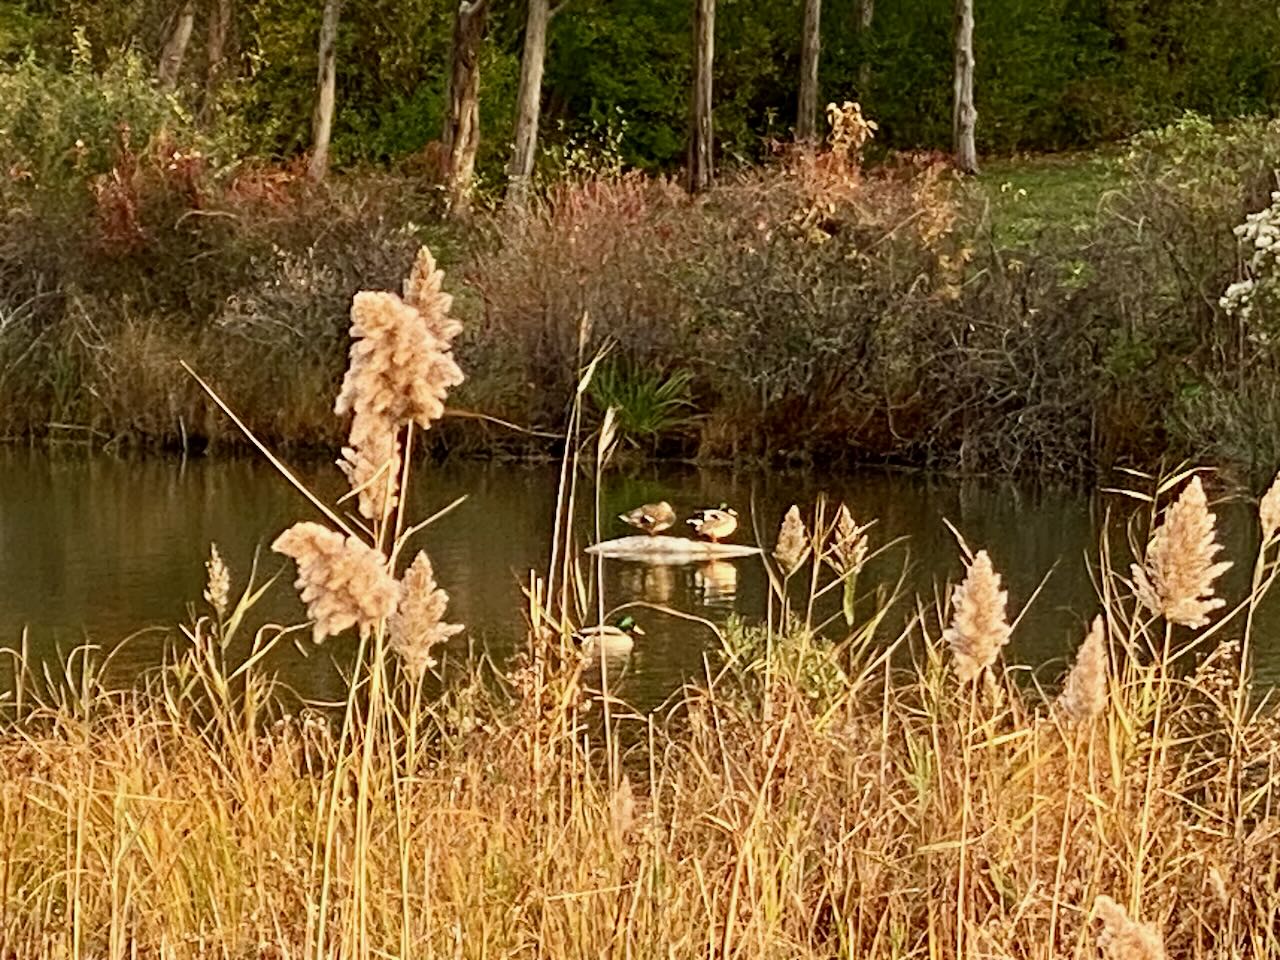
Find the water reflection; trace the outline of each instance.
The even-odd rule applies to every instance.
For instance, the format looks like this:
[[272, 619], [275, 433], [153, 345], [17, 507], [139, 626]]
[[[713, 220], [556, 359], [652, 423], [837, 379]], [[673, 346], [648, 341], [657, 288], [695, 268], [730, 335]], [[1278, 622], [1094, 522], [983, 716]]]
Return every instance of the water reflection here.
[[[168, 629], [134, 638], [115, 658], [123, 680], [155, 663], [164, 643], [201, 595], [208, 544], [216, 540], [232, 571], [234, 591], [242, 590], [257, 552], [260, 577], [278, 576], [258, 610], [258, 622], [295, 623], [303, 614], [291, 587], [292, 569], [265, 547], [291, 521], [315, 516], [306, 501], [257, 460], [139, 461], [10, 450], [0, 452], [0, 643], [16, 644], [27, 626], [33, 651], [51, 657], [89, 639], [109, 647], [146, 626], [167, 625]], [[811, 505], [820, 492], [848, 504], [860, 522], [875, 518], [871, 550], [900, 536], [907, 539], [874, 559], [858, 580], [861, 593], [908, 573], [908, 590], [929, 596], [961, 572], [960, 554], [943, 518], [955, 524], [971, 546], [988, 548], [1009, 589], [1011, 611], [1019, 611], [1048, 574], [1044, 589], [1015, 632], [1008, 658], [1033, 665], [1061, 657], [1078, 642], [1097, 607], [1085, 558], [1096, 554], [1097, 529], [1107, 502], [1075, 493], [988, 481], [948, 482], [877, 472], [825, 477], [812, 473], [740, 473], [668, 466], [610, 478], [601, 498], [606, 537], [632, 532], [614, 516], [636, 503], [667, 499], [682, 517], [709, 503], [729, 502], [743, 515], [735, 542], [770, 545], [789, 504]], [[410, 549], [428, 549], [441, 584], [451, 594], [450, 621], [468, 625], [448, 651], [452, 659], [482, 648], [501, 659], [524, 637], [522, 585], [547, 564], [558, 475], [555, 466], [470, 464], [423, 468], [408, 496], [414, 514], [425, 515], [465, 493], [465, 503], [419, 535]], [[620, 561], [602, 562], [605, 609], [639, 600], [721, 622], [732, 612], [750, 618], [763, 616], [767, 584], [760, 561], [751, 559], [663, 567]], [[625, 695], [639, 706], [657, 703], [684, 680], [703, 674], [705, 656], [715, 656], [716, 638], [706, 626], [647, 607], [634, 611], [648, 633], [635, 647], [624, 679]], [[351, 642], [331, 641], [323, 647], [283, 647], [271, 664], [305, 696], [340, 696], [342, 679], [334, 667], [353, 655]], [[1247, 586], [1254, 532], [1251, 510], [1244, 504], [1216, 505], [1228, 554], [1238, 563], [1223, 581], [1227, 597], [1239, 597]], [[1275, 604], [1263, 611], [1258, 649], [1262, 677], [1280, 676]], [[302, 478], [332, 499], [342, 491], [342, 478], [330, 463], [302, 465]], [[575, 536], [580, 546], [593, 540], [592, 494], [586, 490]], [[911, 610], [906, 599], [890, 620], [901, 624]], [[1130, 504], [1111, 501], [1123, 516]]]

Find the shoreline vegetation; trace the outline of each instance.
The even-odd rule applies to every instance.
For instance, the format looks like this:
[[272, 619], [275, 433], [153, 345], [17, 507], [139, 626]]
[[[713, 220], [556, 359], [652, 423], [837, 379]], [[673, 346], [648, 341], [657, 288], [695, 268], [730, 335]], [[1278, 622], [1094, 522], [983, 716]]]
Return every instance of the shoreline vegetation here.
[[[15, 653], [0, 671], [0, 954], [16, 957], [297, 958], [415, 956], [1009, 958], [1103, 955], [1108, 960], [1277, 956], [1280, 951], [1280, 712], [1252, 683], [1255, 609], [1280, 575], [1280, 477], [1260, 499], [1251, 591], [1229, 609], [1215, 583], [1237, 557], [1224, 560], [1204, 482], [1195, 470], [1132, 483], [1136, 515], [1102, 535], [1095, 566], [1099, 598], [1060, 689], [1044, 691], [1001, 655], [1018, 626], [995, 558], [957, 537], [965, 578], [892, 624], [879, 586], [859, 581], [866, 562], [891, 534], [831, 503], [789, 509], [763, 562], [771, 593], [765, 624], [706, 625], [720, 641], [703, 680], [678, 691], [664, 710], [638, 716], [609, 692], [610, 658], [590, 660], [573, 644], [578, 628], [612, 620], [596, 565], [576, 555], [567, 520], [585, 486], [574, 463], [593, 463], [597, 490], [625, 439], [612, 407], [598, 426], [586, 421], [587, 393], [606, 356], [581, 336], [552, 553], [544, 574], [529, 575], [526, 648], [513, 664], [466, 661], [440, 676], [439, 651], [461, 630], [414, 535], [450, 506], [422, 519], [403, 512], [412, 448], [432, 433], [463, 372], [453, 351], [466, 337], [431, 255], [423, 248], [400, 294], [362, 291], [353, 299], [350, 359], [337, 402], [349, 496], [333, 505], [312, 496], [313, 516], [280, 533], [272, 549], [293, 558], [309, 624], [248, 628], [261, 585], [210, 553], [204, 602], [167, 662], [127, 691], [107, 689], [92, 649], [73, 654], [61, 675], [42, 673]], [[361, 637], [345, 702], [287, 712], [264, 659], [274, 643], [316, 643], [350, 629]], [[1115, 535], [1131, 537], [1137, 562], [1126, 571], [1111, 560]], [[836, 591], [841, 612], [818, 623], [814, 601]]]
[[[446, 216], [440, 185], [406, 166], [351, 168], [313, 184], [298, 167], [238, 158], [143, 76], [75, 70], [56, 77], [30, 64], [0, 74], [0, 101], [11, 102], [1, 194], [8, 215], [0, 226], [0, 436], [143, 449], [228, 450], [244, 441], [179, 366], [180, 360], [239, 402], [244, 421], [272, 447], [333, 449], [341, 440], [330, 413], [351, 296], [364, 286], [392, 288], [403, 265], [424, 242], [438, 252], [465, 328], [455, 350], [470, 376], [451, 399], [451, 415], [426, 438], [429, 455], [559, 457], [567, 437], [580, 336], [591, 351], [606, 350], [582, 415], [595, 426], [612, 406], [625, 447], [636, 456], [741, 463], [881, 464], [962, 473], [1015, 473], [1079, 480], [1177, 462], [1214, 462], [1257, 489], [1280, 461], [1280, 347], [1270, 301], [1233, 311], [1222, 294], [1252, 276], [1251, 253], [1236, 229], [1268, 207], [1280, 167], [1280, 121], [1256, 118], [1217, 123], [1193, 114], [1098, 152], [992, 161], [980, 178], [960, 178], [938, 154], [876, 150], [875, 125], [855, 103], [828, 110], [828, 134], [819, 148], [780, 146], [758, 163], [725, 164], [714, 187], [692, 198], [668, 176], [626, 169], [603, 159], [536, 181], [521, 205], [474, 203], [466, 217]], [[92, 128], [97, 138], [54, 149], [66, 123]]]

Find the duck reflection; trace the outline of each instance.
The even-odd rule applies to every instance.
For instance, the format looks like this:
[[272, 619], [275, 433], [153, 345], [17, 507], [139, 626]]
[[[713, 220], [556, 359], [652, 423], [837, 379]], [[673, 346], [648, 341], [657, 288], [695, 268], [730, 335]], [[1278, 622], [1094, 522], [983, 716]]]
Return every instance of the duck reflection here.
[[655, 564], [624, 564], [619, 573], [619, 582], [624, 591], [635, 598], [661, 605], [671, 605], [675, 598], [677, 586], [677, 572], [675, 566]]
[[736, 565], [727, 561], [710, 561], [699, 566], [694, 573], [694, 584], [702, 603], [710, 607], [732, 607], [737, 594], [738, 572]]

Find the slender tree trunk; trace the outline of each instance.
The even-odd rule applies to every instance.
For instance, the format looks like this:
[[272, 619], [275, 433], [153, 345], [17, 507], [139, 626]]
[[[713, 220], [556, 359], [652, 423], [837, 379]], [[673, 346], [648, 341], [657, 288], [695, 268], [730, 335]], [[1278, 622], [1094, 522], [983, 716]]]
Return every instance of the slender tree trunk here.
[[460, 0], [455, 14], [451, 50], [451, 66], [446, 89], [446, 115], [442, 138], [444, 153], [444, 169], [449, 210], [456, 215], [465, 214], [470, 204], [476, 155], [479, 142], [479, 96], [480, 80], [479, 55], [487, 24], [488, 0]]
[[312, 128], [313, 138], [312, 153], [307, 173], [313, 181], [322, 181], [328, 172], [329, 151], [336, 96], [336, 46], [340, 14], [343, 0], [325, 0], [318, 50], [317, 89]]
[[856, 27], [860, 40], [861, 58], [857, 73], [857, 94], [859, 102], [865, 106], [869, 91], [871, 80], [871, 66], [868, 49], [874, 13], [874, 0], [858, 0]]
[[694, 32], [693, 85], [691, 116], [691, 130], [688, 161], [688, 186], [691, 193], [709, 189], [714, 177], [712, 96], [713, 90], [714, 34], [715, 0], [695, 0]]
[[158, 83], [161, 90], [172, 91], [176, 87], [193, 29], [195, 16], [195, 0], [184, 0], [176, 13], [173, 25], [162, 50], [158, 70]]
[[206, 71], [205, 90], [206, 104], [214, 99], [220, 82], [226, 57], [226, 50], [233, 14], [233, 0], [211, 0], [206, 43]]
[[820, 22], [822, 0], [804, 0], [804, 14], [803, 21], [798, 109], [796, 128], [796, 139], [802, 142], [811, 142], [818, 139], [817, 114], [818, 102], [818, 77], [821, 41]]
[[514, 149], [509, 168], [508, 201], [519, 206], [525, 202], [536, 159], [542, 86], [546, 49], [547, 28], [550, 15], [550, 0], [529, 0], [518, 96]]
[[973, 174], [978, 172], [975, 137], [977, 113], [974, 103], [974, 68], [973, 37], [974, 23], [973, 0], [955, 0], [955, 39], [953, 122], [953, 136], [956, 166], [963, 172]]

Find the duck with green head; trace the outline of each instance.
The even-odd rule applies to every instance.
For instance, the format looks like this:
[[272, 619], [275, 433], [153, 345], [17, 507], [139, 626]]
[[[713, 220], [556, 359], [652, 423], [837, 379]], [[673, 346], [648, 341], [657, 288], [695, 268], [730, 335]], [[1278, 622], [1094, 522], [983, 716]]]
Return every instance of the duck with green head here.
[[604, 656], [615, 657], [630, 654], [634, 647], [634, 637], [644, 636], [645, 632], [630, 614], [621, 617], [613, 624], [606, 624], [582, 628], [574, 634], [574, 641], [579, 644], [584, 653], [591, 657]]

